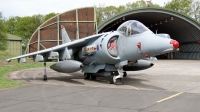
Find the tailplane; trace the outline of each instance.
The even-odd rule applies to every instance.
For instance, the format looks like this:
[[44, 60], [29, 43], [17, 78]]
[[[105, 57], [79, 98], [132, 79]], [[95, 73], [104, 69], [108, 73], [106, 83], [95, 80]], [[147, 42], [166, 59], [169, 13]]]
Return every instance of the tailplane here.
[[68, 35], [64, 26], [62, 25], [61, 26], [62, 39], [62, 44], [64, 44], [70, 42], [71, 42], [71, 41]]

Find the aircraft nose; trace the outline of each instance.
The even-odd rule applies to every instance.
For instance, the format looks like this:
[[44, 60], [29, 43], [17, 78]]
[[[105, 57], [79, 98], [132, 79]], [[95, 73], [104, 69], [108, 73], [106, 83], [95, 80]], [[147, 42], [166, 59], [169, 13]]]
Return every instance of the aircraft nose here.
[[175, 41], [177, 40], [172, 40], [171, 39], [170, 44], [172, 44], [174, 48], [178, 48], [179, 46], [179, 42]]
[[[147, 40], [149, 41], [144, 41], [143, 43], [145, 44], [141, 44], [141, 52], [148, 54], [150, 56], [154, 56], [167, 53], [171, 52], [175, 52], [179, 50], [178, 48], [179, 46], [179, 42], [178, 42], [175, 40], [167, 38], [163, 38], [158, 36], [154, 36], [153, 38], [148, 38]], [[138, 48], [140, 47], [139, 45]]]

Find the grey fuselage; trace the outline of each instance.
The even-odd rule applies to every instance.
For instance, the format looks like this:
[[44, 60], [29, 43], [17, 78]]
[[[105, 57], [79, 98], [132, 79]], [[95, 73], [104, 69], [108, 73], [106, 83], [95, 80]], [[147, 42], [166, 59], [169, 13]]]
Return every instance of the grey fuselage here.
[[[114, 64], [119, 63], [125, 60], [131, 61], [135, 61], [141, 59], [158, 55], [166, 53], [171, 52], [175, 49], [171, 43], [169, 42], [173, 40], [169, 38], [164, 38], [160, 36], [155, 35], [153, 32], [148, 29], [147, 28], [144, 32], [136, 34], [128, 35], [128, 32], [122, 32], [119, 30], [111, 32], [106, 33], [102, 36], [96, 40], [93, 41], [87, 44], [87, 46], [94, 45], [94, 46], [98, 46], [99, 48], [96, 52], [90, 55], [85, 56], [81, 55], [82, 51], [79, 51], [80, 56], [83, 60], [83, 64], [91, 64], [95, 63], [96, 65], [101, 64]], [[116, 46], [115, 44], [116, 50], [116, 56], [111, 55], [108, 50], [109, 48], [108, 46], [109, 42], [112, 38], [116, 38]], [[140, 43], [140, 47], [138, 47], [138, 43]]]

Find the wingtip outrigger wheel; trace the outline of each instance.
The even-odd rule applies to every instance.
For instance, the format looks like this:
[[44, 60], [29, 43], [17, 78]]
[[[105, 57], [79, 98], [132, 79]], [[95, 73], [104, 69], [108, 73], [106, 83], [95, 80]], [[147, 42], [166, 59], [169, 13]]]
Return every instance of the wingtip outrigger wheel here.
[[44, 62], [44, 71], [43, 80], [46, 81], [47, 80], [46, 69], [46, 62]]
[[44, 75], [43, 78], [44, 81], [48, 80], [47, 79], [47, 75]]

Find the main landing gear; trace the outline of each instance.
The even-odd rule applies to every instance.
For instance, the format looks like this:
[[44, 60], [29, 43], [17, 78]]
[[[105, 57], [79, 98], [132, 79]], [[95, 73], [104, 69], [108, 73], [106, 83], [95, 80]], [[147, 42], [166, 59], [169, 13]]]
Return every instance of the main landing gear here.
[[44, 69], [43, 80], [46, 81], [47, 80], [46, 69], [46, 62], [44, 62]]
[[88, 80], [89, 79], [96, 80], [96, 76], [95, 76], [91, 73], [84, 73], [84, 79]]

